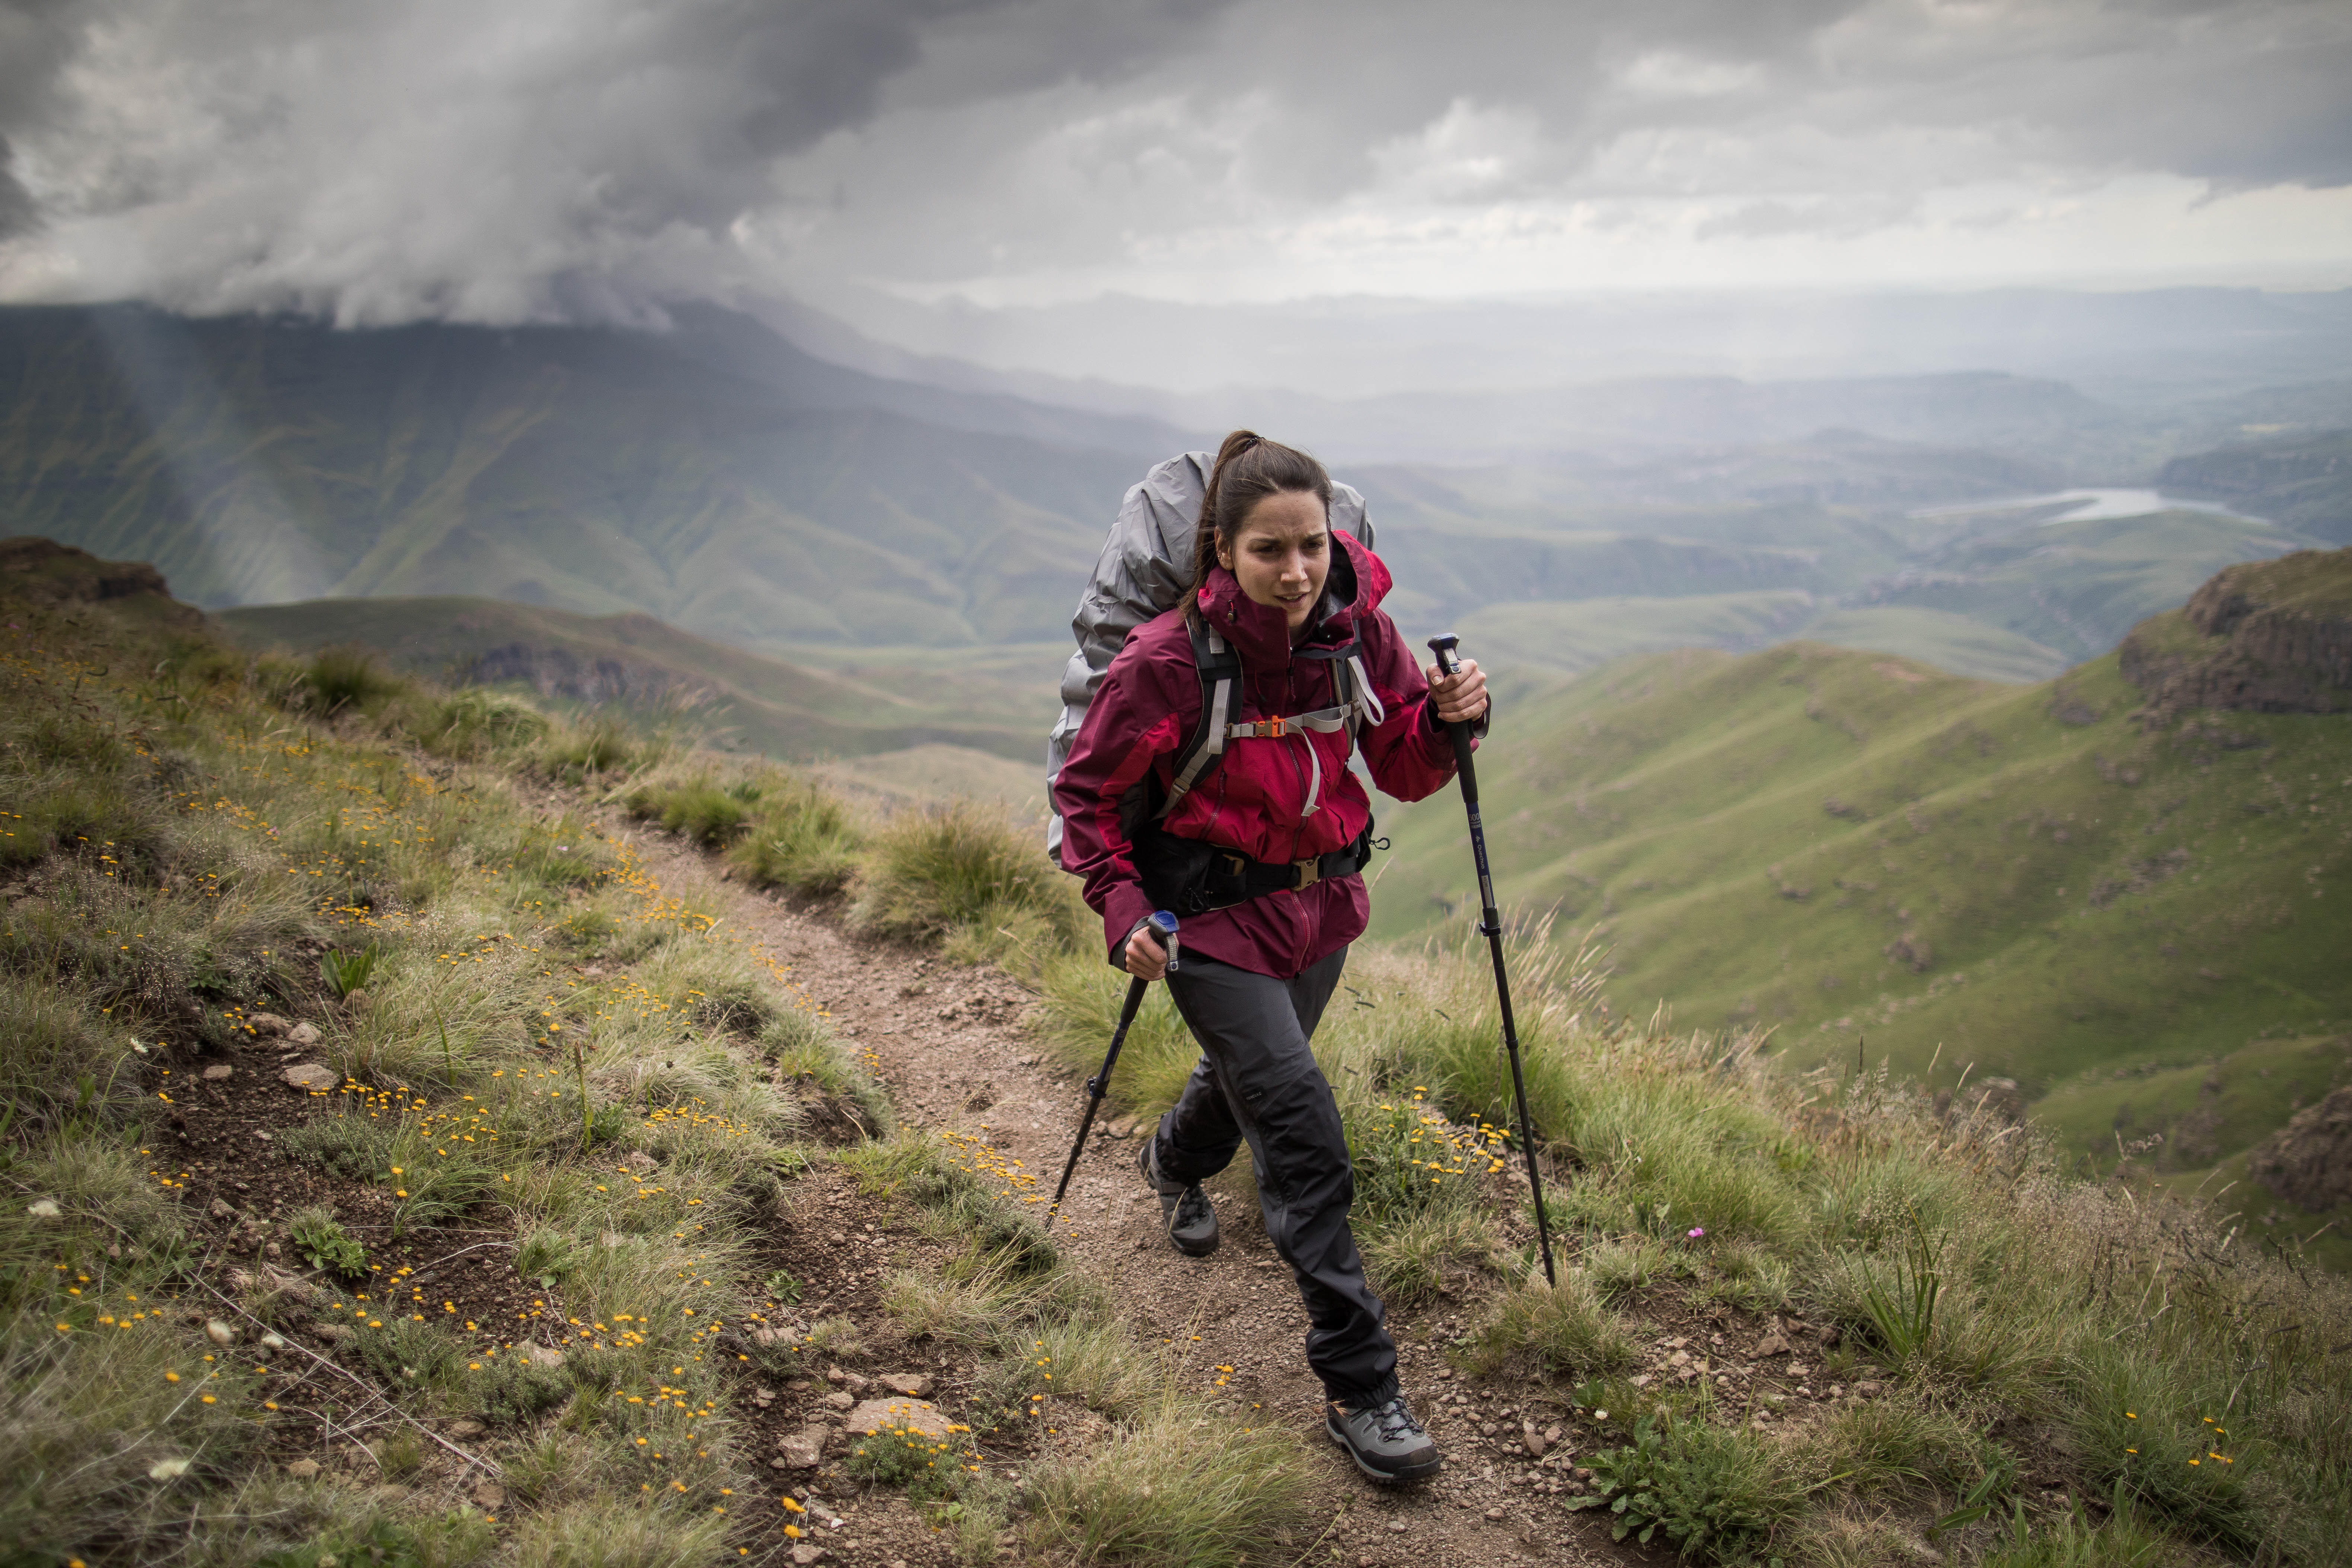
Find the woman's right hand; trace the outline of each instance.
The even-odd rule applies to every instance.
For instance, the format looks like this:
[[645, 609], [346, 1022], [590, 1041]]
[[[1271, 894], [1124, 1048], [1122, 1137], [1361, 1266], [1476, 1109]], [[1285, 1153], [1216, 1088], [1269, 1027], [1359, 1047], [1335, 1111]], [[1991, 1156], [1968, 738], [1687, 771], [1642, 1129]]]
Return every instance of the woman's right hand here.
[[1140, 925], [1130, 934], [1123, 952], [1124, 967], [1130, 975], [1150, 983], [1164, 977], [1167, 953], [1155, 939], [1150, 925], [1147, 922]]

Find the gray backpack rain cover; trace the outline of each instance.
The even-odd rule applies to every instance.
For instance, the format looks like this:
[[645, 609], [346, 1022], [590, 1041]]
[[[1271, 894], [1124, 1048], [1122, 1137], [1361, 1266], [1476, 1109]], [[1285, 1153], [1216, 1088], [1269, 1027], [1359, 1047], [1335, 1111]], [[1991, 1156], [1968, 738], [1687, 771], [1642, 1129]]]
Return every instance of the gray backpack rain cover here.
[[[1194, 450], [1160, 463], [1126, 493], [1071, 625], [1078, 647], [1068, 661], [1061, 685], [1062, 712], [1047, 736], [1046, 777], [1049, 793], [1105, 672], [1132, 630], [1180, 604], [1192, 579], [1196, 527], [1215, 454]], [[1334, 480], [1329, 512], [1330, 527], [1349, 532], [1369, 549], [1375, 541], [1360, 492]], [[1046, 829], [1047, 854], [1060, 866], [1062, 819], [1053, 812]]]

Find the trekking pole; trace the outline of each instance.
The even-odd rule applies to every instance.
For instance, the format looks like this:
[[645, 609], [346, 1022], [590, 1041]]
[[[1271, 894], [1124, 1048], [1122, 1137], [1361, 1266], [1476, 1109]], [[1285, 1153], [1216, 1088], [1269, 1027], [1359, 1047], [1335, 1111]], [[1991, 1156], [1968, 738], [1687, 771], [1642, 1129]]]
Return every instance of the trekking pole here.
[[[1121, 1013], [1099, 1072], [1087, 1082], [1088, 1097], [1073, 1146], [1048, 1211], [1049, 1216], [1057, 1213], [1109, 1082], [1115, 1064], [1150, 982], [1138, 976], [1130, 981]], [[1167, 973], [1173, 973], [1177, 965], [1176, 937], [1180, 922], [1174, 914], [1161, 910], [1150, 917], [1147, 924], [1168, 952]]]
[[[1503, 1037], [1509, 1061], [1523, 1148], [1533, 1199], [1547, 1284], [1557, 1284], [1540, 1177], [1538, 1165], [1502, 943], [1503, 930], [1493, 888], [1478, 800], [1468, 721], [1454, 721], [1449, 727], [1474, 853], [1482, 903], [1481, 933], [1488, 938], [1498, 998]], [[1443, 674], [1458, 674], [1457, 637], [1449, 633], [1428, 640]]]

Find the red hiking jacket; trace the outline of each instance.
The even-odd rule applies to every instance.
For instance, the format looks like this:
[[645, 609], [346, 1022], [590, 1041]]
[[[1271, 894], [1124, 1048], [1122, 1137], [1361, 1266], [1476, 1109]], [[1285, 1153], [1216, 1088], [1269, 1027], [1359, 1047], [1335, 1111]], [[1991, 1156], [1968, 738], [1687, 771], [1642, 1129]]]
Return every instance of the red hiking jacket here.
[[[1086, 901], [1104, 917], [1107, 947], [1115, 966], [1134, 927], [1151, 911], [1121, 818], [1121, 802], [1153, 772], [1164, 799], [1176, 759], [1199, 721], [1202, 694], [1181, 605], [1133, 631], [1109, 667], [1055, 785], [1055, 805], [1064, 819], [1063, 863], [1084, 879]], [[1370, 800], [1349, 765], [1350, 736], [1344, 730], [1229, 740], [1220, 759], [1160, 826], [1179, 837], [1203, 839], [1262, 861], [1291, 862], [1344, 848], [1369, 823]], [[1427, 682], [1391, 618], [1378, 607], [1393, 582], [1382, 563], [1352, 537], [1334, 531], [1337, 551], [1307, 647], [1344, 645], [1351, 636], [1386, 717], [1360, 731], [1366, 761], [1382, 791], [1414, 801], [1440, 790], [1455, 772], [1451, 742], [1428, 700]], [[1181, 948], [1255, 973], [1287, 980], [1362, 934], [1369, 903], [1362, 877], [1350, 874], [1183, 919]], [[1249, 601], [1230, 572], [1215, 567], [1198, 598], [1210, 625], [1239, 651], [1243, 668], [1234, 721], [1298, 716], [1337, 704], [1329, 660], [1295, 658], [1282, 611]], [[1319, 752], [1319, 795], [1311, 812], [1307, 795], [1316, 774], [1306, 750]]]

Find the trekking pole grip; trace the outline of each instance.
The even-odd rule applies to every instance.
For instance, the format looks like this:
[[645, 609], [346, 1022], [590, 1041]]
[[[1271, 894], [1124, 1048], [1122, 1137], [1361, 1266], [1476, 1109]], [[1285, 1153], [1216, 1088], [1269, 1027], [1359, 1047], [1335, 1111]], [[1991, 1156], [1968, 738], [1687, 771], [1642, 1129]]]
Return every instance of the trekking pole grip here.
[[[1457, 773], [1465, 803], [1475, 809], [1478, 799], [1473, 758], [1473, 751], [1469, 721], [1455, 720], [1445, 721], [1457, 763]], [[1442, 675], [1450, 677], [1460, 672], [1457, 634], [1447, 633], [1428, 638], [1427, 645], [1433, 652]]]

